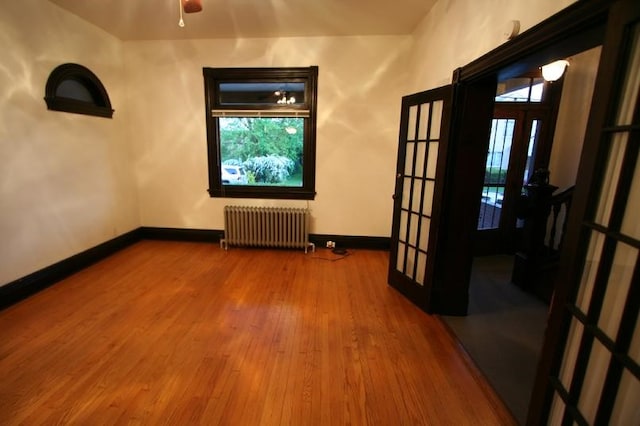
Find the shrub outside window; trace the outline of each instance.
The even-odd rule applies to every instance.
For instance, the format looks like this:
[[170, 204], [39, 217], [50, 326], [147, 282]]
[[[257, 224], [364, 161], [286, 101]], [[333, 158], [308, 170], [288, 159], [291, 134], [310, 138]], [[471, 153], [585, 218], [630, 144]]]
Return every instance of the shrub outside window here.
[[313, 66], [306, 68], [204, 68], [209, 172], [209, 192], [211, 197], [313, 199], [315, 195], [315, 128], [318, 67]]

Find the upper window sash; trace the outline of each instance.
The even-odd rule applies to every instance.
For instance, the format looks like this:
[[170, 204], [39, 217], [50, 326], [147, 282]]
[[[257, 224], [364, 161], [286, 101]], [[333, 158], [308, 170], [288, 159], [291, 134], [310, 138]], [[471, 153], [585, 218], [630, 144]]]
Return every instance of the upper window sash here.
[[291, 117], [307, 118], [311, 115], [309, 110], [293, 110], [289, 109], [269, 110], [253, 110], [231, 109], [211, 109], [211, 117], [261, 117], [268, 118]]
[[[264, 68], [239, 69], [231, 68], [203, 68], [204, 75], [213, 85], [213, 93], [209, 101], [212, 111], [227, 110], [245, 111], [250, 110], [279, 110], [286, 114], [291, 111], [305, 110], [310, 111], [313, 99], [311, 78], [315, 78], [315, 74], [309, 72], [309, 68], [272, 69]], [[258, 72], [261, 77], [256, 80], [255, 76]]]

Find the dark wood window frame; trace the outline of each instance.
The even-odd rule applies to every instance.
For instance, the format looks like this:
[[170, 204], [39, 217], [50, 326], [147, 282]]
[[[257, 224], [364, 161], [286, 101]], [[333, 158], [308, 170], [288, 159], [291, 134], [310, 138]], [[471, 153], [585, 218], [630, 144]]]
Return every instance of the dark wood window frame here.
[[[302, 199], [311, 200], [315, 198], [316, 130], [317, 88], [318, 66], [285, 68], [203, 68], [205, 92], [205, 103], [208, 155], [209, 193], [211, 197], [280, 199]], [[303, 166], [302, 187], [245, 185], [223, 185], [221, 178], [221, 161], [218, 117], [212, 111], [237, 110], [239, 109], [256, 112], [266, 112], [266, 116], [277, 116], [278, 111], [296, 109], [308, 111], [308, 117], [305, 117], [304, 129]], [[221, 102], [217, 92], [220, 83], [245, 83], [280, 82], [285, 83], [293, 81], [303, 82], [305, 86], [304, 103], [292, 105], [264, 104], [231, 105]]]
[[[67, 63], [58, 66], [51, 73], [47, 81], [45, 89], [45, 101], [49, 110], [112, 118], [114, 112], [107, 92], [100, 80], [91, 70], [81, 65], [73, 63]], [[69, 83], [77, 84], [83, 93], [63, 90], [64, 85]]]

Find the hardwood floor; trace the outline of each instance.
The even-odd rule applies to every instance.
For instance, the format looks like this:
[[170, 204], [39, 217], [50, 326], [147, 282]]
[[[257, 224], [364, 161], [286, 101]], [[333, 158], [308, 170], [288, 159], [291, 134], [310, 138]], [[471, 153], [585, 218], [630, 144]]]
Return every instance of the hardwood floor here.
[[326, 261], [334, 255], [324, 250], [305, 255], [302, 251], [231, 249], [226, 252], [213, 244], [142, 241], [23, 301], [0, 312], [0, 424], [151, 424], [306, 425], [514, 425], [514, 420], [437, 317], [423, 313], [386, 284], [388, 252], [359, 250], [339, 261]]

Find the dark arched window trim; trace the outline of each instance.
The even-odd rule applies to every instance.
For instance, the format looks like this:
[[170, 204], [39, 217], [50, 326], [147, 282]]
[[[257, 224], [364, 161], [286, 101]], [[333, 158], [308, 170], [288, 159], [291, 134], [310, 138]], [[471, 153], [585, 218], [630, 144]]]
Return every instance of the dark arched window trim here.
[[[112, 118], [114, 110], [112, 109], [109, 97], [103, 85], [96, 75], [87, 68], [81, 65], [72, 63], [67, 63], [58, 66], [51, 73], [47, 81], [45, 92], [45, 101], [49, 110], [61, 111], [89, 115]], [[58, 89], [61, 84], [68, 81], [73, 81], [80, 84], [87, 90], [91, 97], [92, 101], [88, 101], [83, 99], [59, 95]]]

